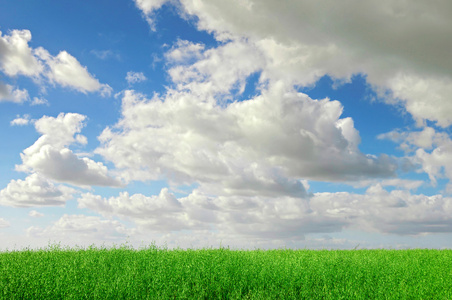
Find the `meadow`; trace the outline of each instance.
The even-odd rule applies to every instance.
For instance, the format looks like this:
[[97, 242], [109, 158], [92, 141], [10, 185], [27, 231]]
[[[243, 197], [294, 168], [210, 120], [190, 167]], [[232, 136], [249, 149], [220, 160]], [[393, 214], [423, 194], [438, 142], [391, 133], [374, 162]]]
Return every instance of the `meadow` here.
[[26, 249], [0, 252], [0, 299], [7, 299], [452, 299], [452, 250], [435, 250], [421, 249], [399, 250], [298, 250], [285, 249], [271, 250], [231, 250], [227, 248], [211, 249], [176, 249], [170, 250], [153, 245], [137, 250], [127, 246], [113, 247], [64, 248], [59, 245], [53, 245], [43, 249]]

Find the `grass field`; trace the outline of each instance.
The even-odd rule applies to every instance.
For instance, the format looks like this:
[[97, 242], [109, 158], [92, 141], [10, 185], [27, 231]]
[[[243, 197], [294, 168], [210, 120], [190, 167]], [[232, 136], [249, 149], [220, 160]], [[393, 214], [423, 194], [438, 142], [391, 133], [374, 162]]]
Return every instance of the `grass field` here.
[[0, 253], [0, 299], [7, 299], [452, 299], [452, 250], [315, 250], [230, 250], [225, 248], [215, 249], [184, 250], [180, 249], [170, 250], [157, 247], [153, 245], [142, 250], [136, 250], [125, 246], [110, 248], [63, 248], [57, 245], [37, 250], [27, 249]]

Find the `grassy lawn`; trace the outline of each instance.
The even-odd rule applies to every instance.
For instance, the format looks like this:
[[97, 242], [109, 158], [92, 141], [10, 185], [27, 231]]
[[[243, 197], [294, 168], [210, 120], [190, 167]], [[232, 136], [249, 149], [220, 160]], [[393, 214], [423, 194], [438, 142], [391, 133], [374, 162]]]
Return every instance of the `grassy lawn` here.
[[63, 248], [59, 246], [51, 246], [45, 249], [0, 252], [0, 299], [7, 299], [452, 299], [452, 250], [306, 250], [234, 250], [224, 249], [177, 250], [160, 249], [154, 246], [139, 251], [128, 247], [110, 248]]

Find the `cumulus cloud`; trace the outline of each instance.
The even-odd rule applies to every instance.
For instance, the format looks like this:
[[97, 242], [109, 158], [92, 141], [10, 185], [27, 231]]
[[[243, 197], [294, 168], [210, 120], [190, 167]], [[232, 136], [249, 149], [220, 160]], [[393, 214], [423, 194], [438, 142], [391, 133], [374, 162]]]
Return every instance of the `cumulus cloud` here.
[[28, 125], [30, 122], [30, 115], [26, 114], [21, 117], [20, 115], [17, 115], [15, 119], [10, 122], [10, 125], [13, 126], [21, 126]]
[[43, 71], [43, 65], [34, 54], [32, 49], [28, 46], [28, 43], [31, 39], [31, 32], [28, 30], [14, 30], [8, 35], [3, 35], [0, 31], [0, 67], [3, 72], [9, 76], [15, 76], [19, 74], [22, 75], [36, 77]]
[[7, 187], [0, 191], [0, 204], [5, 206], [22, 207], [49, 206], [65, 206], [66, 201], [70, 200], [75, 192], [75, 190], [66, 186], [53, 184], [52, 182], [37, 174], [32, 174], [25, 178], [25, 180], [11, 180]]
[[[0, 70], [9, 76], [24, 75], [32, 78], [38, 83], [43, 83], [43, 78], [47, 79], [50, 83], [56, 83], [64, 87], [68, 87], [84, 93], [98, 91], [104, 96], [109, 96], [112, 90], [110, 86], [106, 84], [102, 84], [88, 72], [87, 68], [81, 65], [77, 59], [65, 51], [61, 51], [57, 56], [52, 56], [48, 51], [41, 47], [34, 49], [30, 48], [28, 44], [31, 39], [31, 32], [28, 30], [14, 30], [8, 35], [3, 35], [0, 31]], [[29, 99], [27, 90], [15, 89], [11, 86], [0, 83], [0, 101], [4, 100], [21, 103]], [[41, 101], [34, 101], [36, 105]]]
[[137, 72], [129, 71], [128, 73], [127, 71], [126, 79], [129, 84], [132, 84], [140, 82], [147, 80], [147, 79], [142, 72]]
[[79, 114], [71, 113], [66, 114], [60, 113], [56, 118], [45, 116], [35, 122], [34, 124], [37, 131], [42, 134], [36, 142], [21, 153], [22, 165], [15, 166], [18, 171], [33, 172], [38, 172], [46, 177], [59, 182], [63, 182], [81, 186], [88, 186], [92, 185], [105, 186], [119, 186], [123, 184], [120, 181], [110, 176], [106, 167], [100, 162], [96, 162], [86, 157], [80, 158], [67, 147], [73, 143], [86, 144], [87, 140], [85, 136], [79, 134], [84, 124], [85, 116]]
[[303, 195], [302, 185], [296, 183], [297, 178], [334, 181], [363, 179], [363, 177], [384, 177], [393, 175], [395, 166], [388, 156], [377, 157], [363, 155], [358, 149], [359, 137], [351, 119], [339, 119], [343, 109], [338, 101], [322, 100], [313, 100], [301, 93], [286, 89], [282, 86], [275, 87], [248, 101], [232, 103], [225, 107], [210, 102], [188, 92], [172, 91], [164, 100], [159, 98], [147, 99], [132, 91], [126, 91], [123, 98], [123, 118], [114, 129], [106, 128], [99, 138], [103, 146], [96, 151], [125, 171], [131, 179], [138, 180], [157, 179], [160, 175], [182, 183], [216, 183], [225, 190], [279, 190], [287, 192], [297, 190]]
[[[263, 77], [270, 79], [280, 78], [291, 84], [310, 85], [323, 75], [328, 75], [341, 81], [348, 81], [354, 73], [365, 74], [369, 83], [384, 96], [387, 102], [401, 104], [420, 124], [427, 120], [435, 121], [439, 126], [446, 127], [452, 124], [452, 107], [449, 100], [452, 77], [452, 57], [449, 49], [452, 45], [452, 19], [450, 13], [452, 9], [448, 0], [442, 0], [432, 3], [419, 1], [413, 2], [387, 0], [383, 1], [374, 0], [365, 2], [357, 0], [341, 3], [331, 0], [314, 1], [302, 0], [285, 1], [283, 5], [272, 0], [256, 1], [207, 1], [181, 0], [178, 7], [182, 16], [196, 16], [198, 28], [213, 33], [218, 41], [246, 39], [262, 49], [269, 64], [263, 72]], [[141, 1], [148, 5], [136, 5], [148, 16], [161, 5], [159, 1]]]
[[266, 63], [258, 48], [244, 41], [234, 41], [213, 49], [203, 50], [199, 46], [196, 55], [180, 56], [171, 54], [178, 49], [192, 48], [192, 44], [179, 41], [169, 51], [171, 67], [168, 71], [174, 83], [165, 95], [156, 95], [151, 100], [131, 90], [124, 91], [122, 102], [122, 119], [112, 128], [106, 128], [100, 136], [101, 146], [96, 151], [123, 171], [123, 175], [129, 180], [152, 180], [166, 178], [177, 184], [189, 184], [198, 183], [203, 191], [215, 194], [277, 196], [281, 195], [303, 197], [308, 195], [301, 180], [308, 179], [334, 181], [344, 181], [393, 176], [396, 166], [392, 158], [384, 155], [377, 157], [359, 152], [360, 137], [351, 118], [341, 118], [343, 107], [339, 102], [328, 99], [314, 100], [281, 81], [261, 86], [258, 94], [245, 101], [235, 100], [243, 91], [251, 75], [265, 68]]

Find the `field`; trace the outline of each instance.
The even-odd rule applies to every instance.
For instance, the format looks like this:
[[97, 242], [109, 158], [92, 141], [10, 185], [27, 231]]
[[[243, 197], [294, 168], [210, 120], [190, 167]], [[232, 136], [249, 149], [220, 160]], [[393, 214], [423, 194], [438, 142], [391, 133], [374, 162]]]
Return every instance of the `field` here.
[[423, 249], [401, 250], [252, 250], [208, 249], [190, 250], [177, 249], [173, 250], [161, 249], [154, 245], [138, 251], [126, 246], [107, 248], [63, 248], [57, 244], [43, 249], [0, 252], [0, 299], [7, 299], [452, 299], [452, 250], [429, 250]]

